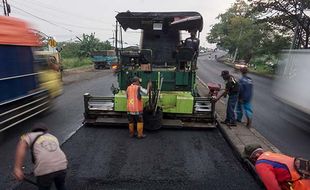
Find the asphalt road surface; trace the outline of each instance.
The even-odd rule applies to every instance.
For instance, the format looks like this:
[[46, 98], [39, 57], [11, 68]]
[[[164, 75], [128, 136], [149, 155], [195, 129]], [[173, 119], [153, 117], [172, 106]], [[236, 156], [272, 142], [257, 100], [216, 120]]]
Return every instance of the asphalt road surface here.
[[[254, 86], [253, 109], [254, 110], [253, 123], [254, 128], [256, 129], [273, 144], [284, 153], [294, 156], [310, 159], [310, 151], [309, 147], [310, 143], [310, 133], [304, 130], [305, 126], [310, 129], [310, 125], [300, 120], [299, 117], [301, 114], [299, 111], [290, 109], [289, 107], [275, 99], [272, 92], [273, 80], [265, 77], [249, 74], [249, 75], [253, 80]], [[221, 70], [229, 70], [236, 78], [240, 78], [241, 74], [234, 72], [233, 68], [225, 65], [214, 60], [214, 54], [222, 54], [218, 52], [210, 55], [200, 57], [198, 67], [198, 76], [205, 82], [214, 82], [224, 84], [223, 80], [220, 76]]]
[[[86, 91], [92, 94], [105, 95], [111, 95], [110, 87], [112, 83], [116, 81], [112, 73], [105, 70], [100, 71], [95, 71], [79, 73], [80, 72], [73, 72], [64, 78], [65, 85], [63, 94], [54, 100], [53, 108], [47, 112], [11, 128], [0, 134], [0, 177], [0, 189], [9, 189], [16, 184], [16, 182], [11, 173], [13, 169], [15, 149], [20, 136], [24, 133], [30, 130], [33, 125], [37, 122], [43, 122], [48, 124], [50, 131], [57, 136], [60, 142], [63, 142], [82, 125], [84, 104], [83, 106], [83, 95]], [[26, 166], [28, 172], [31, 168], [30, 159], [27, 159]]]
[[[34, 123], [40, 121], [48, 124], [52, 133], [54, 134], [63, 142], [79, 128], [80, 129], [62, 146], [68, 157], [69, 162], [68, 179], [68, 189], [193, 189], [234, 189], [238, 190], [247, 189], [262, 189], [255, 180], [243, 167], [235, 157], [229, 146], [217, 129], [192, 131], [188, 130], [162, 130], [155, 133], [148, 133], [147, 139], [139, 140], [129, 138], [127, 129], [122, 128], [80, 128], [83, 116], [83, 94], [87, 92], [98, 95], [111, 95], [110, 89], [111, 83], [115, 82], [115, 78], [112, 74], [105, 71], [96, 71], [76, 74], [68, 78], [64, 90], [64, 94], [55, 100], [55, 105], [51, 112], [32, 119], [12, 128], [1, 134], [0, 157], [1, 176], [0, 181], [0, 189], [35, 189], [35, 187], [27, 183], [17, 184], [11, 176], [15, 147], [20, 135], [29, 130]], [[26, 172], [32, 171], [29, 156], [26, 163]]]
[[[146, 189], [150, 190], [157, 189], [215, 189], [224, 190], [228, 189], [233, 190], [252, 190], [261, 189], [251, 175], [245, 171], [239, 162], [234, 156], [232, 151], [221, 135], [218, 130], [200, 130], [196, 131], [188, 130], [163, 130], [153, 133], [148, 133], [148, 138], [141, 140], [134, 138], [130, 138], [126, 129], [96, 128], [91, 128], [83, 127], [68, 141], [64, 144], [63, 149], [67, 154], [69, 162], [69, 168], [67, 182], [69, 189], [90, 189], [94, 190], [109, 189]], [[32, 186], [28, 184], [25, 184], [17, 190], [26, 190]]]

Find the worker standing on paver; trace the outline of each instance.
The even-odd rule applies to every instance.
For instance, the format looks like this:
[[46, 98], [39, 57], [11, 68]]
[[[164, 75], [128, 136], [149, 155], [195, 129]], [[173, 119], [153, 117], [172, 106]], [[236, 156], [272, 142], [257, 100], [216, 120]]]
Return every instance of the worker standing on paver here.
[[264, 152], [262, 148], [259, 144], [250, 144], [245, 146], [244, 151], [244, 156], [250, 160], [255, 166], [256, 171], [258, 175], [264, 184], [267, 190], [310, 190], [310, 161], [299, 158], [295, 158], [287, 156], [282, 154], [270, 152]]
[[185, 44], [183, 45], [187, 48], [191, 48], [195, 51], [195, 55], [198, 55], [199, 47], [200, 42], [198, 38], [196, 38], [196, 35], [197, 31], [190, 31], [190, 37], [189, 37], [185, 39]]
[[246, 118], [247, 120], [246, 125], [247, 127], [251, 127], [252, 121], [252, 117], [253, 113], [252, 106], [251, 102], [253, 93], [253, 82], [251, 78], [247, 76], [248, 70], [246, 67], [244, 67], [240, 69], [242, 76], [240, 80], [239, 81], [240, 88], [239, 93], [239, 101], [238, 99], [236, 114], [237, 112], [237, 122], [242, 122], [243, 113], [245, 113]]
[[228, 99], [226, 113], [226, 119], [221, 122], [225, 124], [228, 126], [236, 126], [236, 120], [235, 113], [235, 109], [238, 98], [239, 88], [239, 84], [233, 76], [229, 74], [229, 71], [225, 70], [221, 73], [222, 78], [226, 81], [225, 91], [222, 94], [213, 100], [216, 102], [222, 97], [227, 95], [229, 96]]
[[49, 133], [45, 124], [40, 123], [35, 125], [31, 132], [25, 134], [21, 137], [19, 142], [17, 146], [16, 154], [15, 158], [14, 175], [17, 180], [22, 180], [25, 178], [23, 170], [23, 166], [27, 150], [27, 148], [30, 148], [32, 159], [33, 164], [34, 162], [34, 174], [36, 177], [39, 190], [49, 190], [54, 182], [57, 190], [66, 190], [65, 183], [66, 171], [68, 162], [64, 153], [60, 148], [59, 142], [56, 137]]
[[148, 94], [150, 87], [150, 81], [148, 84], [147, 89], [145, 89], [141, 86], [140, 85], [140, 78], [135, 76], [132, 80], [132, 84], [127, 87], [127, 92], [126, 90], [127, 98], [127, 111], [129, 123], [129, 131], [130, 137], [134, 137], [135, 133], [135, 122], [137, 126], [137, 136], [139, 139], [147, 137], [146, 136], [143, 132], [143, 107], [142, 94], [144, 95]]

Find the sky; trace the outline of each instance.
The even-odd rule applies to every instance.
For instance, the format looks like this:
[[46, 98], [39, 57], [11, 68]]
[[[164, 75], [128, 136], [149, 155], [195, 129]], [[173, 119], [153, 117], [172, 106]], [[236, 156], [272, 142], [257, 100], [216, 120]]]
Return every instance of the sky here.
[[[208, 44], [206, 40], [206, 36], [209, 32], [212, 25], [219, 21], [215, 19], [220, 13], [224, 13], [236, 0], [149, 0], [90, 0], [86, 1], [76, 0], [7, 0], [11, 7], [11, 12], [10, 16], [20, 18], [29, 22], [33, 28], [37, 29], [50, 36], [52, 36], [58, 41], [69, 41], [76, 40], [75, 36], [80, 36], [84, 33], [89, 34], [94, 32], [96, 37], [104, 41], [106, 40], [113, 41], [113, 30], [115, 30], [115, 17], [118, 12], [123, 12], [128, 10], [134, 12], [155, 12], [178, 11], [197, 11], [203, 16], [204, 22], [204, 28], [200, 36], [201, 45], [205, 47], [210, 47], [215, 45]], [[123, 33], [123, 40], [130, 45], [134, 45], [139, 43], [139, 33], [136, 31], [129, 31], [127, 33]], [[0, 11], [3, 9], [0, 6]]]

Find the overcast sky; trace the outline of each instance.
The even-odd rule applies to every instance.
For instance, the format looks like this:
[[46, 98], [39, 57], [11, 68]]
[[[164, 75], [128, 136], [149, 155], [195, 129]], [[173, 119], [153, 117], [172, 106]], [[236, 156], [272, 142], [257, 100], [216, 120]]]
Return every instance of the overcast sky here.
[[[204, 22], [204, 28], [201, 34], [201, 45], [206, 46], [211, 46], [206, 43], [206, 35], [209, 31], [211, 25], [217, 22], [216, 18], [220, 13], [224, 13], [236, 0], [149, 0], [90, 0], [86, 1], [76, 0], [7, 0], [11, 7], [12, 12], [10, 16], [21, 18], [30, 22], [33, 27], [51, 36], [55, 37], [57, 41], [66, 41], [71, 39], [75, 40], [75, 36], [81, 36], [82, 33], [90, 34], [91, 32], [95, 32], [96, 36], [102, 40], [108, 40], [113, 36], [112, 31], [114, 30], [115, 20], [115, 15], [119, 12], [128, 11], [126, 10], [141, 12], [186, 11], [197, 11], [203, 16]], [[138, 43], [138, 33], [131, 32], [124, 35], [124, 41], [128, 42], [131, 46]]]

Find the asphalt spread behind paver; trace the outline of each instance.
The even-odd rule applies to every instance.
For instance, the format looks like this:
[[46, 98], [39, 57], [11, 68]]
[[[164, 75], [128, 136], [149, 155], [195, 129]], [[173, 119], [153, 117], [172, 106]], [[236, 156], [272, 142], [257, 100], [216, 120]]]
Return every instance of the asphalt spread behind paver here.
[[[217, 129], [209, 130], [163, 130], [153, 133], [149, 133], [146, 139], [139, 140], [135, 138], [129, 138], [127, 129], [113, 128], [91, 128], [83, 127], [63, 145], [63, 149], [67, 155], [69, 162], [69, 166], [67, 180], [68, 189], [206, 189], [255, 190], [260, 188], [256, 181], [242, 166], [238, 160], [234, 156], [232, 151]], [[26, 189], [31, 186], [27, 184], [23, 184], [19, 189]]]

